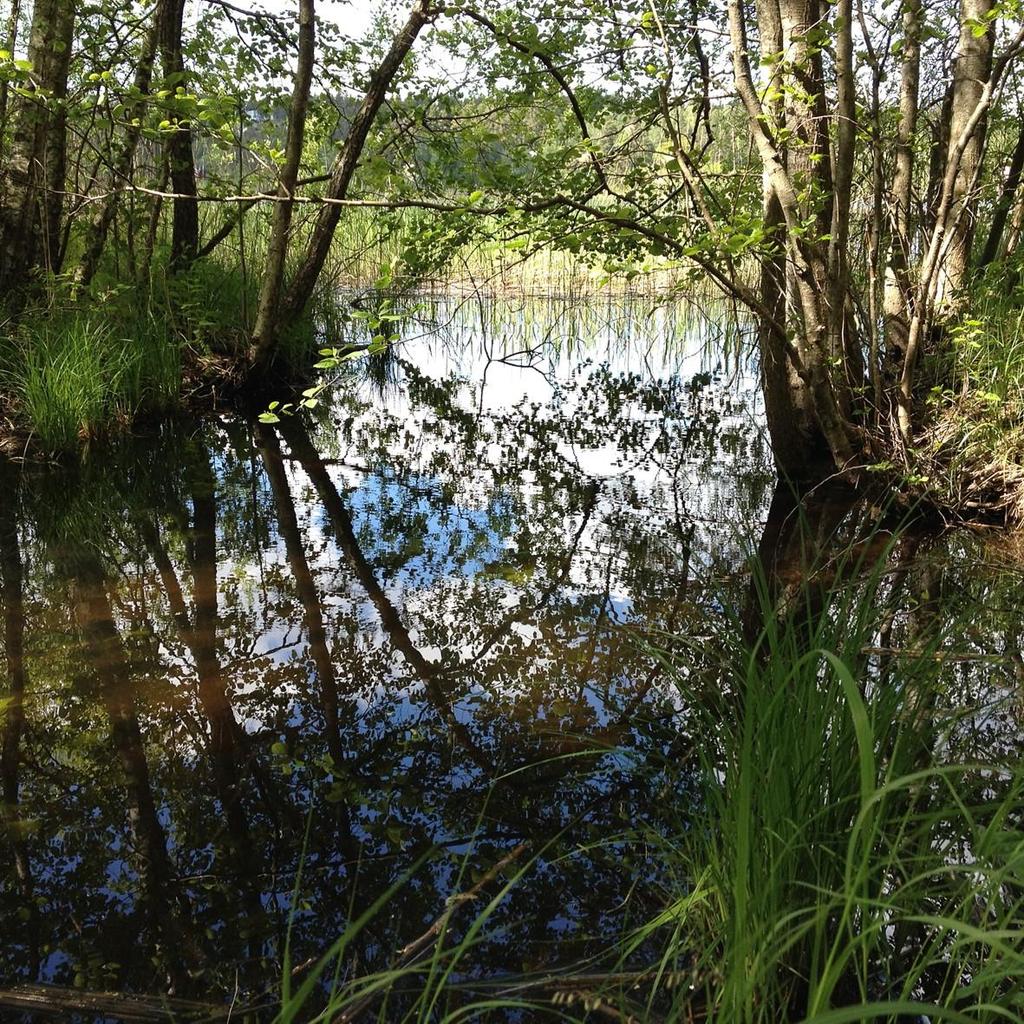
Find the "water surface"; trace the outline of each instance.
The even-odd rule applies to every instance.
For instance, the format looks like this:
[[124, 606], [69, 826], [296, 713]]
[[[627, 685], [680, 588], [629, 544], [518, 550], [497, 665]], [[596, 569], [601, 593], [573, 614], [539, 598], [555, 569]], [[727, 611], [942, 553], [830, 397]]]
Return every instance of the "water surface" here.
[[[722, 310], [641, 309], [621, 300], [578, 306], [478, 301], [427, 306], [388, 359], [359, 367], [313, 420], [286, 419], [277, 427], [234, 418], [181, 423], [87, 453], [75, 468], [3, 467], [1, 525], [6, 667], [3, 763], [5, 845], [0, 916], [0, 978], [257, 1002], [280, 981], [285, 933], [292, 927], [293, 965], [319, 954], [350, 920], [408, 874], [402, 892], [360, 937], [351, 955], [352, 971], [377, 969], [508, 851], [525, 841], [540, 859], [525, 885], [516, 887], [466, 969], [514, 973], [590, 954], [661, 907], [666, 884], [633, 836], [640, 830], [668, 835], [688, 823], [686, 708], [649, 644], [674, 649], [683, 671], [702, 671], [749, 593], [748, 564], [769, 516], [775, 484], [756, 397], [757, 367], [730, 352], [741, 337]], [[943, 742], [1016, 754], [1021, 625], [1016, 559], [971, 536], [940, 539], [911, 536], [889, 549], [896, 612], [879, 626], [878, 657], [889, 657], [925, 619], [950, 657], [943, 702], [960, 715]], [[823, 533], [843, 532], [843, 509], [821, 516]]]

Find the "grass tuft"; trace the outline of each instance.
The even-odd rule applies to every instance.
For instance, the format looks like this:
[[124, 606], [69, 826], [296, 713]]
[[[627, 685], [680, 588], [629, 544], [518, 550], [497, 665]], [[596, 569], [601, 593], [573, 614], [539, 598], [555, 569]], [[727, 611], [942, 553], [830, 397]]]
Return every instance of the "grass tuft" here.
[[8, 342], [0, 370], [3, 390], [13, 396], [16, 414], [46, 448], [65, 451], [119, 423], [128, 421], [140, 407], [156, 410], [176, 402], [181, 385], [181, 354], [179, 344], [157, 317], [140, 314], [127, 323], [90, 312], [72, 309], [25, 316]]

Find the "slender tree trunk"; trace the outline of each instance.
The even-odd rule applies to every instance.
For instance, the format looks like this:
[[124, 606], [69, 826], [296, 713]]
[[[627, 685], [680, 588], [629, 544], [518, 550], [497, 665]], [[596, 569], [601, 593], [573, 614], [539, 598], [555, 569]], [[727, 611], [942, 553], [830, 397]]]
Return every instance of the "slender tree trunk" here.
[[0, 292], [23, 288], [32, 272], [40, 267], [56, 271], [55, 258], [59, 248], [66, 164], [66, 98], [75, 9], [70, 0], [36, 0], [33, 12], [28, 57], [32, 64], [30, 95], [20, 101], [16, 114], [10, 154], [3, 171], [2, 204], [0, 208]]
[[1024, 225], [1024, 195], [1018, 195], [1014, 206], [1009, 228], [1004, 241], [1000, 247], [1000, 256], [1004, 258], [1010, 253], [1014, 252], [1019, 246]]
[[928, 169], [928, 178], [922, 223], [922, 235], [929, 236], [934, 229], [936, 213], [941, 193], [948, 156], [950, 139], [949, 134], [949, 124], [953, 98], [952, 81], [945, 90], [937, 119], [933, 120], [930, 127], [930, 143]]
[[983, 268], [995, 260], [1000, 250], [1008, 218], [1020, 185], [1021, 179], [1024, 174], [1024, 129], [1020, 129], [1011, 158], [1011, 161], [994, 210], [992, 221], [979, 262], [979, 268]]
[[133, 82], [134, 101], [125, 111], [126, 128], [122, 145], [111, 167], [111, 192], [101, 203], [86, 229], [83, 245], [83, 253], [75, 272], [75, 284], [82, 289], [88, 287], [98, 267], [106, 241], [108, 231], [117, 207], [118, 194], [115, 190], [118, 185], [129, 180], [141, 131], [141, 121], [150, 89], [160, 26], [161, 12], [159, 5], [154, 14], [154, 20], [145, 38]]
[[253, 357], [256, 363], [264, 363], [273, 349], [279, 321], [279, 303], [285, 268], [288, 238], [293, 209], [292, 198], [298, 181], [315, 52], [314, 0], [299, 0], [299, 33], [297, 67], [290, 110], [285, 155], [278, 191], [279, 200], [274, 208], [264, 274], [252, 337]]
[[[166, 143], [172, 190], [178, 197], [173, 200], [172, 233], [170, 264], [172, 272], [186, 269], [194, 259], [198, 249], [199, 231], [197, 194], [191, 125], [188, 121], [173, 117], [175, 128]], [[173, 90], [184, 86], [186, 76], [183, 54], [182, 37], [185, 0], [162, 0], [160, 7], [160, 25], [159, 42], [163, 72], [168, 87]]]
[[876, 429], [881, 423], [884, 398], [881, 361], [882, 333], [879, 321], [883, 305], [881, 283], [884, 277], [882, 252], [886, 242], [884, 203], [885, 189], [885, 175], [883, 158], [881, 102], [881, 87], [884, 72], [871, 38], [871, 31], [866, 22], [862, 0], [858, 0], [858, 15], [861, 25], [867, 64], [870, 70], [870, 101], [867, 108], [870, 145], [871, 214], [867, 226], [866, 243], [869, 364], [869, 375], [873, 404], [871, 421]]
[[[163, 200], [161, 195], [151, 197], [151, 203], [147, 220], [147, 226], [142, 257], [140, 264], [140, 281], [148, 284], [150, 276], [154, 251], [159, 230]], [[161, 159], [159, 175], [154, 183], [157, 192], [164, 192], [168, 183], [170, 174], [170, 154], [166, 146], [161, 150]]]
[[906, 350], [910, 316], [907, 272], [912, 241], [911, 210], [914, 167], [914, 142], [917, 129], [920, 73], [920, 45], [923, 14], [920, 0], [905, 0], [903, 11], [903, 41], [900, 94], [900, 113], [896, 143], [896, 164], [891, 196], [892, 214], [890, 232], [891, 242], [888, 262], [886, 267], [883, 306], [887, 355], [896, 368], [901, 363]]
[[[288, 324], [296, 321], [308, 304], [326, 260], [341, 213], [341, 206], [332, 200], [344, 200], [357, 167], [369, 133], [390, 86], [421, 31], [435, 13], [428, 0], [416, 0], [405, 24], [395, 37], [388, 52], [375, 71], [361, 105], [354, 117], [347, 136], [333, 168], [326, 195], [328, 201], [321, 209], [305, 254], [282, 304], [281, 322]], [[275, 347], [271, 342], [264, 344], [262, 355], [264, 364], [273, 358]]]
[[[960, 139], [982, 98], [984, 88], [991, 75], [995, 32], [992, 17], [995, 0], [961, 0], [960, 11], [961, 30], [954, 68], [952, 99], [949, 123], [950, 140]], [[950, 305], [967, 282], [971, 263], [971, 253], [975, 231], [976, 207], [975, 185], [985, 149], [987, 117], [983, 117], [974, 128], [959, 160], [953, 193], [952, 230], [946, 254], [940, 265], [936, 303], [938, 309]], [[979, 26], [985, 26], [985, 31], [979, 31]]]
[[836, 79], [836, 108], [833, 118], [835, 143], [832, 164], [832, 216], [828, 246], [828, 301], [830, 330], [829, 351], [840, 360], [840, 373], [846, 377], [840, 394], [848, 401], [843, 414], [851, 417], [854, 394], [864, 383], [864, 358], [860, 335], [851, 315], [850, 269], [849, 264], [850, 218], [858, 126], [854, 61], [853, 22], [853, 0], [837, 0], [835, 25]]

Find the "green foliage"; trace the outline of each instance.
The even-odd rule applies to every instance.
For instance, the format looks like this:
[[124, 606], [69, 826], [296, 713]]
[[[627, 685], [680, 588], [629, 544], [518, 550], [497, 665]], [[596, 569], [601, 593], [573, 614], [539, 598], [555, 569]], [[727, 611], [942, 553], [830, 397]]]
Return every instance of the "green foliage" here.
[[126, 321], [111, 320], [110, 316], [71, 309], [57, 313], [47, 311], [25, 315], [13, 337], [7, 341], [1, 370], [4, 390], [13, 396], [18, 414], [47, 449], [67, 449], [121, 421], [128, 421], [140, 407], [151, 410], [169, 407], [177, 400], [181, 385], [181, 352], [178, 340], [158, 318], [143, 313]]
[[[369, 340], [361, 344], [320, 348], [319, 357], [312, 368], [322, 371], [338, 371], [345, 364], [364, 355], [371, 357], [384, 355], [392, 344], [399, 340], [398, 327], [415, 314], [416, 308], [397, 312], [391, 300], [384, 298], [374, 310], [356, 309], [345, 311], [344, 322], [362, 330], [369, 335]], [[318, 407], [322, 395], [340, 381], [342, 374], [337, 372], [302, 390], [300, 399], [294, 402], [272, 401], [259, 417], [260, 422], [271, 424], [279, 422], [281, 416], [290, 416], [301, 410], [312, 410]], [[385, 272], [376, 283], [378, 287], [385, 288], [391, 284], [390, 272]]]
[[[929, 426], [918, 454], [921, 464], [953, 491], [956, 500], [963, 498], [964, 470], [981, 475], [975, 486], [985, 487], [985, 477], [1014, 476], [1024, 462], [1024, 315], [1021, 308], [1021, 289], [1012, 268], [997, 268], [988, 281], [979, 282], [972, 306], [946, 327], [948, 343], [930, 352], [925, 367]], [[1013, 508], [1010, 517], [1017, 519], [1023, 510]]]

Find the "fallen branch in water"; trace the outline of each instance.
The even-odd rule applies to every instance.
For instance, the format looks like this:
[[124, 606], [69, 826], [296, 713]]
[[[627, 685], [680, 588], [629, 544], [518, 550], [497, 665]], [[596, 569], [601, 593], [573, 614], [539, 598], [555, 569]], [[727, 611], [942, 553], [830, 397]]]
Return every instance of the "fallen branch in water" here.
[[142, 1024], [150, 1022], [170, 1022], [176, 1024], [226, 1020], [230, 1007], [169, 997], [126, 993], [100, 992], [42, 984], [24, 984], [0, 991], [0, 1008], [47, 1016], [68, 1016], [80, 1014]]

